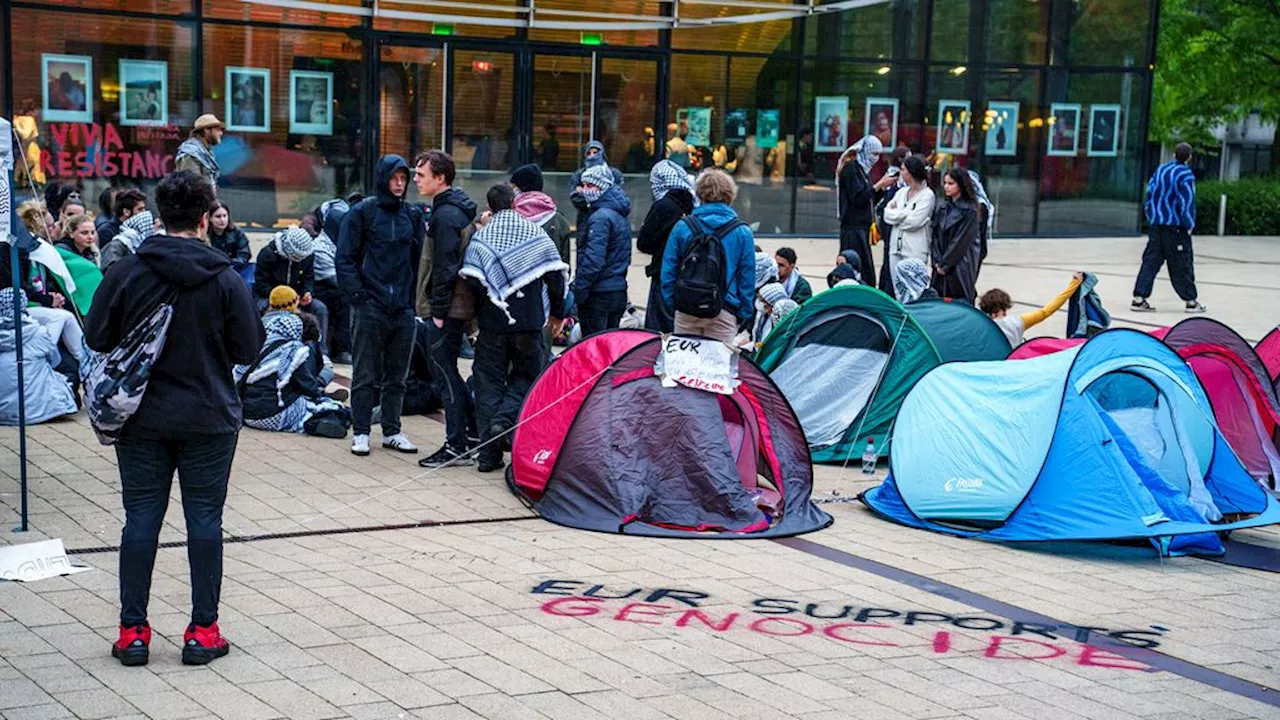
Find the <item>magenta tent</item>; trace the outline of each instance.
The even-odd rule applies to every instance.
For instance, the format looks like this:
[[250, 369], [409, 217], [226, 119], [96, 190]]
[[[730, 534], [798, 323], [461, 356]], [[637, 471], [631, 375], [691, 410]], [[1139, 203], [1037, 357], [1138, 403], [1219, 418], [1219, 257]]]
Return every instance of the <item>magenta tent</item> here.
[[1256, 351], [1266, 368], [1271, 379], [1275, 391], [1280, 395], [1280, 326], [1270, 332], [1256, 347]]

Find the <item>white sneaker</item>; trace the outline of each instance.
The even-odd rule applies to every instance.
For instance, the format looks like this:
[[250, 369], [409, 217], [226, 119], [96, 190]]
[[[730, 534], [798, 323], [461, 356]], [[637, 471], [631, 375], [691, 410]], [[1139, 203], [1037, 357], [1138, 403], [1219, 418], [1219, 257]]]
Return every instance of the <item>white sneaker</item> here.
[[357, 434], [353, 436], [351, 448], [352, 454], [359, 456], [368, 456], [370, 453], [370, 436], [367, 434]]
[[418, 447], [411, 442], [403, 432], [388, 437], [384, 437], [382, 441], [382, 446], [388, 449], [392, 449], [402, 453], [413, 454], [418, 453]]
[[1207, 312], [1207, 307], [1203, 304], [1197, 301], [1193, 301], [1185, 304], [1185, 312], [1189, 314], [1199, 314]]

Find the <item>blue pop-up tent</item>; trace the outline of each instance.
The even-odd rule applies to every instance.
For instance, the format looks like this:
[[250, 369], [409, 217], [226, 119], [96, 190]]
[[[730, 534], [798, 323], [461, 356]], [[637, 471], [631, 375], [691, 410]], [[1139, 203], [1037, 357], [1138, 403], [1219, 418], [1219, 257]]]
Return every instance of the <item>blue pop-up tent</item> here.
[[861, 499], [881, 516], [913, 527], [996, 541], [1087, 540], [1149, 538], [1162, 554], [1222, 553], [1221, 532], [1280, 522], [1280, 506], [1247, 472], [1217, 429], [1209, 401], [1194, 373], [1175, 352], [1151, 336], [1131, 330], [1111, 330], [1075, 349], [1022, 362], [949, 363], [928, 372], [911, 391], [898, 414], [888, 479]]

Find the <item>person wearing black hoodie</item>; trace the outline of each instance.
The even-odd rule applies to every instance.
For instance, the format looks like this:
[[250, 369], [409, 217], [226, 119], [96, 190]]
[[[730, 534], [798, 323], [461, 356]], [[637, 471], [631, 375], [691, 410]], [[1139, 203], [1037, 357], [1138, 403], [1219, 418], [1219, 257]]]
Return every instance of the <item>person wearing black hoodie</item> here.
[[415, 160], [414, 179], [420, 194], [433, 199], [427, 232], [431, 245], [429, 262], [424, 258], [420, 314], [429, 315], [432, 335], [429, 346], [432, 363], [437, 371], [446, 418], [446, 440], [441, 449], [419, 462], [424, 467], [470, 465], [473, 460], [467, 451], [476, 429], [474, 401], [457, 368], [463, 338], [475, 313], [474, 297], [466, 283], [459, 275], [465, 251], [465, 242], [476, 215], [477, 206], [462, 190], [452, 187], [456, 172], [455, 164], [449, 155], [437, 149], [420, 154]]
[[254, 362], [265, 337], [251, 295], [226, 256], [202, 242], [215, 192], [208, 180], [182, 170], [163, 177], [156, 190], [156, 204], [168, 234], [151, 238], [132, 255], [119, 260], [100, 286], [85, 324], [85, 341], [95, 352], [111, 352], [149, 315], [172, 287], [178, 292], [165, 346], [154, 364], [141, 403], [115, 445], [126, 517], [119, 558], [121, 601], [120, 633], [111, 653], [127, 666], [147, 663], [151, 633], [147, 615], [151, 578], [174, 472], [178, 471], [187, 529], [187, 551], [191, 572], [193, 612], [183, 640], [182, 660], [186, 664], [203, 664], [228, 653], [229, 645], [217, 626], [222, 573], [222, 518], [231, 467], [242, 422], [242, 408], [232, 376], [234, 365]]
[[425, 220], [421, 207], [405, 201], [410, 171], [405, 160], [396, 154], [381, 157], [375, 169], [376, 194], [355, 205], [342, 219], [335, 260], [337, 282], [352, 308], [353, 334], [352, 339], [353, 371], [351, 398], [354, 437], [350, 451], [357, 456], [369, 455], [373, 407], [381, 401], [382, 447], [416, 454], [417, 449], [402, 432], [400, 420], [408, 370], [415, 335], [414, 302], [417, 268], [424, 244]]
[[652, 258], [644, 271], [650, 279], [650, 289], [646, 309], [645, 328], [670, 334], [674, 329], [674, 310], [666, 306], [661, 291], [662, 280], [661, 275], [663, 259], [668, 238], [676, 223], [692, 212], [694, 207], [693, 184], [686, 171], [672, 160], [662, 160], [655, 164], [650, 173], [650, 180], [655, 201], [651, 207], [637, 236], [637, 249], [641, 252], [650, 254]]

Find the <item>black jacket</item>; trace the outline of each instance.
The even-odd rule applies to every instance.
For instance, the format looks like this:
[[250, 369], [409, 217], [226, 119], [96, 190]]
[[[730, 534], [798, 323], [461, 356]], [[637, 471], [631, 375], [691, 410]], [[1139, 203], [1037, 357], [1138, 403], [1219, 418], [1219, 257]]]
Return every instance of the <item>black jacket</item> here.
[[238, 432], [242, 424], [241, 407], [232, 372], [234, 365], [252, 363], [257, 357], [265, 334], [248, 289], [225, 256], [195, 239], [155, 235], [135, 253], [118, 261], [99, 287], [85, 324], [85, 339], [92, 350], [109, 352], [154, 309], [158, 298], [164, 297], [168, 286], [175, 285], [180, 289], [164, 350], [155, 365], [139, 409], [126, 427], [126, 435], [133, 432], [165, 434], [175, 432], [222, 434]]
[[109, 218], [100, 225], [96, 226], [97, 228], [99, 240], [98, 239], [99, 246], [104, 246], [112, 240], [119, 232], [122, 226], [122, 221], [118, 218]]
[[273, 242], [262, 248], [257, 257], [254, 275], [253, 295], [258, 299], [268, 299], [273, 288], [284, 285], [291, 287], [301, 296], [314, 291], [314, 255], [310, 255], [301, 261], [295, 262], [277, 252]]
[[427, 233], [431, 241], [431, 276], [426, 288], [432, 318], [445, 319], [448, 315], [463, 257], [463, 234], [476, 216], [477, 206], [462, 190], [451, 188], [433, 198]]
[[[28, 252], [20, 248], [18, 252], [18, 263], [20, 287], [26, 294], [29, 300], [45, 307], [53, 307], [53, 296], [47, 292], [37, 292], [31, 280], [31, 263]], [[0, 243], [0, 289], [12, 287], [12, 268], [9, 243]]]
[[873, 202], [874, 198], [874, 191], [868, 175], [862, 169], [855, 158], [850, 158], [839, 175], [839, 195], [840, 221], [842, 226], [869, 228], [874, 220]]
[[980, 223], [978, 207], [963, 198], [958, 200], [945, 200], [935, 209], [932, 223], [931, 254], [935, 268], [933, 287], [943, 298], [963, 299], [973, 304], [977, 298], [976, 283], [981, 261]]
[[637, 236], [637, 250], [652, 255], [650, 263], [646, 267], [646, 276], [651, 277], [660, 275], [667, 240], [673, 227], [685, 216], [692, 212], [694, 205], [692, 196], [687, 190], [677, 189], [669, 191], [659, 200], [652, 205]]
[[481, 332], [508, 333], [537, 332], [545, 326], [548, 320], [543, 304], [543, 288], [547, 290], [551, 317], [564, 318], [564, 301], [565, 291], [564, 274], [559, 271], [553, 271], [526, 285], [507, 299], [509, 313], [516, 324], [511, 324], [504, 312], [490, 301], [482, 284], [473, 278], [467, 281], [476, 296], [478, 326]]
[[407, 163], [399, 155], [388, 155], [380, 159], [375, 171], [376, 195], [360, 202], [343, 217], [338, 239], [335, 266], [339, 288], [357, 306], [369, 301], [387, 313], [413, 312], [416, 274], [422, 250], [425, 232], [425, 218], [421, 208], [391, 193], [389, 182], [394, 173], [400, 170], [409, 171]]
[[209, 240], [212, 247], [223, 252], [234, 262], [242, 265], [247, 264], [251, 261], [251, 252], [249, 240], [244, 232], [232, 222], [223, 233], [218, 233], [210, 227], [209, 232]]
[[245, 383], [243, 399], [243, 414], [246, 419], [260, 420], [272, 417], [301, 397], [318, 400], [323, 396], [323, 389], [316, 370], [323, 362], [316, 357], [317, 350], [310, 348], [311, 357], [294, 371], [285, 387], [277, 391], [276, 385], [278, 377], [274, 374], [255, 383]]

